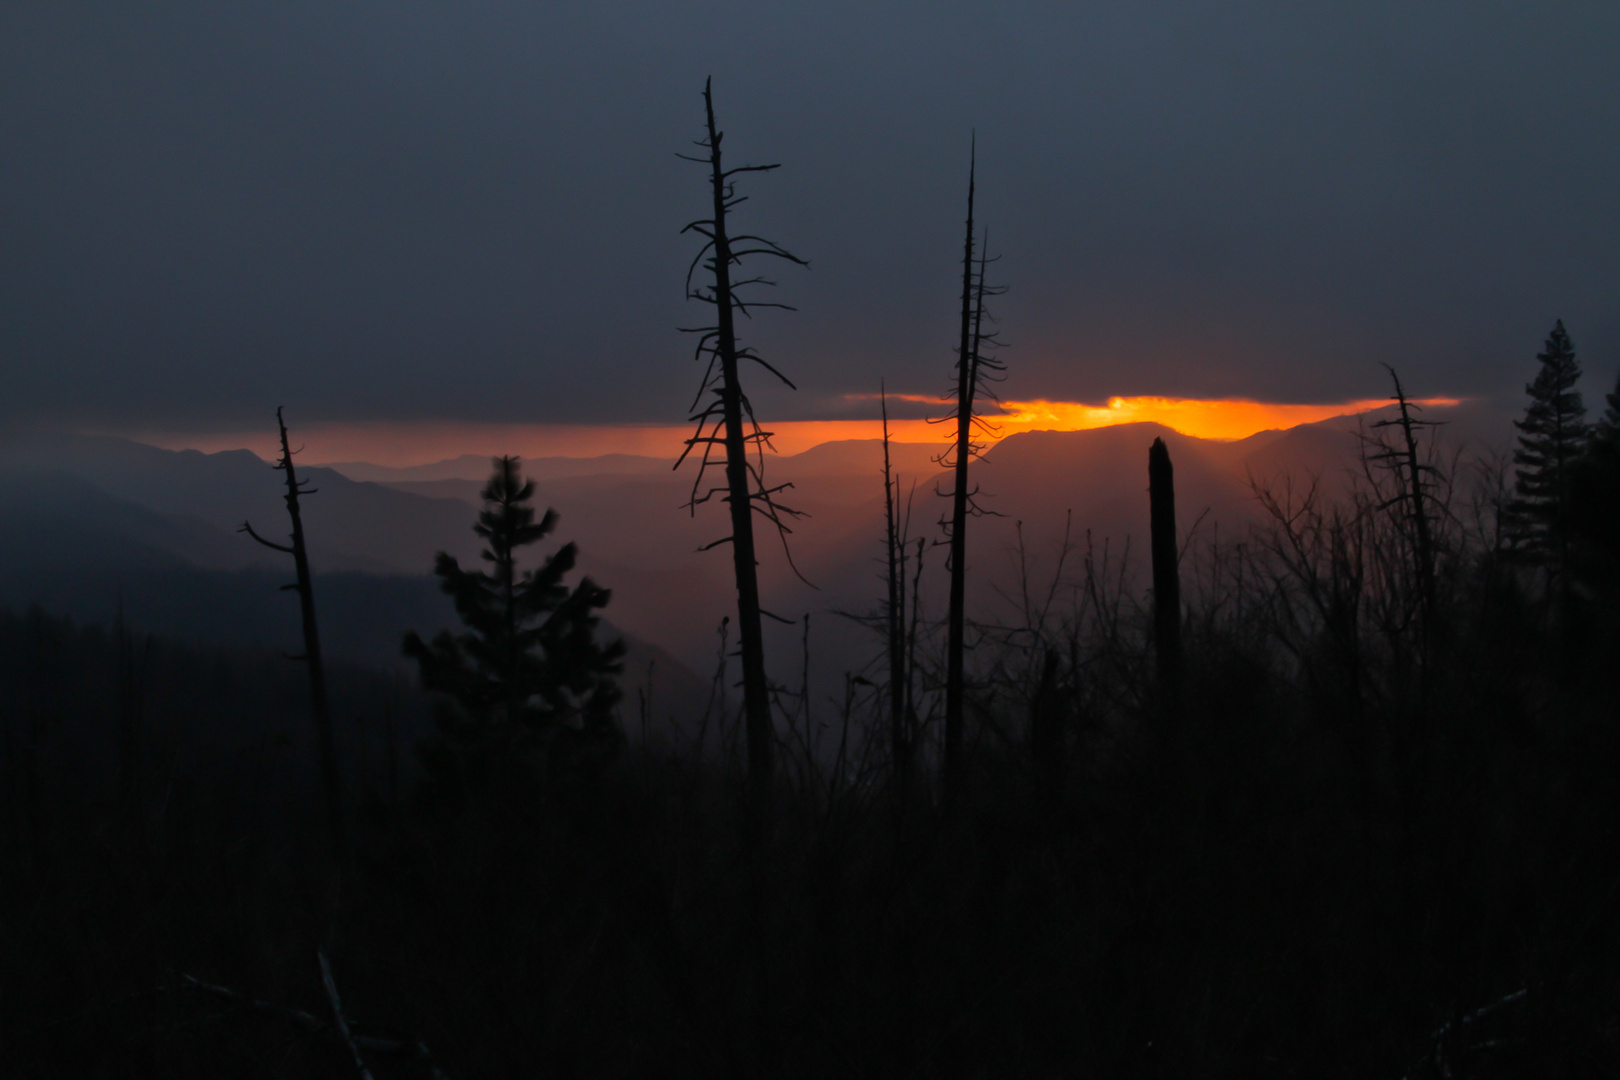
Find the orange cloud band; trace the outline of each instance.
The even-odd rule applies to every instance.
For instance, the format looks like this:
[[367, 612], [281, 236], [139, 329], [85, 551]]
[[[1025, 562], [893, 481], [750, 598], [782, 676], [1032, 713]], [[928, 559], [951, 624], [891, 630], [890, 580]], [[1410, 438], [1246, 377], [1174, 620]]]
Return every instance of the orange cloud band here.
[[[365, 461], [382, 465], [412, 465], [442, 460], [465, 454], [588, 457], [616, 452], [676, 459], [692, 429], [685, 425], [490, 424], [451, 422], [319, 423], [294, 430], [295, 439], [307, 448], [301, 460], [311, 463]], [[1003, 415], [988, 418], [994, 429], [987, 441], [1032, 430], [1079, 430], [1136, 422], [1157, 422], [1189, 436], [1223, 440], [1238, 439], [1268, 429], [1289, 427], [1388, 406], [1386, 398], [1331, 404], [1278, 404], [1237, 399], [1211, 400], [1141, 396], [1111, 398], [1104, 405], [1042, 400], [1002, 402]], [[767, 422], [777, 452], [791, 455], [834, 440], [878, 438], [882, 432], [880, 420]], [[245, 447], [269, 459], [277, 450], [272, 429], [200, 436], [157, 432], [135, 433], [134, 438], [154, 445], [212, 451]], [[889, 422], [891, 437], [900, 442], [943, 442], [952, 436], [952, 427], [919, 419], [896, 419]], [[1418, 404], [1435, 407], [1455, 406], [1460, 399], [1431, 397]]]

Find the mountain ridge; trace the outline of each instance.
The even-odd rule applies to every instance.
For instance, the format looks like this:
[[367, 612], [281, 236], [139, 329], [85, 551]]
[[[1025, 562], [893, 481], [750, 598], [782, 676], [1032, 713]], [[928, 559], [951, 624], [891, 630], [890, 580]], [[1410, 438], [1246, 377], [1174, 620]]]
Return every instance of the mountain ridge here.
[[[1146, 450], [1156, 437], [1165, 440], [1174, 461], [1181, 535], [1218, 526], [1223, 537], [1239, 534], [1261, 518], [1253, 487], [1292, 473], [1326, 477], [1330, 489], [1347, 480], [1357, 458], [1357, 420], [1340, 418], [1228, 441], [1199, 439], [1150, 421], [1077, 431], [1035, 431], [1012, 434], [988, 449], [972, 470], [986, 516], [974, 519], [969, 531], [970, 601], [988, 619], [1016, 592], [1017, 566], [1053, 566], [1063, 543], [1135, 548], [1137, 569], [1147, 527]], [[525, 470], [536, 483], [535, 505], [556, 509], [560, 524], [542, 548], [576, 542], [579, 570], [615, 592], [609, 611], [617, 627], [662, 648], [693, 671], [714, 664], [715, 631], [735, 601], [726, 558], [703, 550], [727, 532], [718, 501], [689, 510], [696, 469], [629, 454], [599, 458], [535, 459]], [[149, 549], [147, 563], [245, 571], [276, 566], [256, 544], [233, 533], [245, 518], [271, 537], [286, 530], [281, 476], [250, 451], [172, 451], [115, 437], [0, 433], [0, 474], [64, 474], [109, 495], [102, 547], [113, 551], [122, 536]], [[774, 535], [762, 534], [760, 583], [765, 606], [787, 617], [868, 610], [878, 602], [883, 544], [882, 441], [832, 440], [795, 455], [767, 455], [766, 476], [784, 486], [778, 501], [809, 516], [789, 518], [787, 544], [801, 581]], [[318, 491], [305, 504], [306, 527], [317, 573], [357, 572], [425, 579], [441, 549], [474, 566], [481, 546], [472, 530], [485, 477], [356, 481], [328, 465], [300, 470]], [[951, 480], [935, 459], [945, 444], [890, 443], [911, 536], [935, 539]], [[822, 671], [859, 670], [869, 644], [823, 616], [810, 634]], [[794, 686], [803, 627], [767, 627], [779, 681]], [[82, 530], [85, 517], [37, 516], [24, 532]], [[925, 607], [938, 601], [938, 554], [930, 552], [922, 589]], [[48, 538], [23, 562], [57, 567], [73, 559], [49, 558]], [[449, 462], [488, 467], [487, 457], [466, 454]], [[79, 544], [83, 561], [102, 557]], [[49, 500], [18, 496], [38, 509]]]

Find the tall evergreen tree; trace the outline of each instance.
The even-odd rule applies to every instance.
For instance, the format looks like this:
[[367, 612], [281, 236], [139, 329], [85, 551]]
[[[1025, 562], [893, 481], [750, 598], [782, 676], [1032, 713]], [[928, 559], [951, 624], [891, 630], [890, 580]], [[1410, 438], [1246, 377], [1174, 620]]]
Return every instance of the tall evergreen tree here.
[[1574, 467], [1571, 480], [1568, 532], [1571, 544], [1572, 576], [1581, 582], [1589, 594], [1596, 597], [1598, 609], [1608, 608], [1608, 621], [1620, 625], [1620, 565], [1620, 384], [1606, 397], [1607, 409], [1594, 427], [1585, 455]]
[[597, 642], [598, 610], [606, 605], [611, 593], [586, 577], [571, 589], [564, 581], [576, 564], [577, 546], [566, 543], [535, 569], [518, 569], [519, 550], [542, 539], [554, 529], [557, 515], [549, 509], [537, 523], [530, 501], [535, 485], [522, 477], [519, 458], [501, 457], [481, 495], [485, 504], [474, 531], [488, 542], [481, 558], [492, 566], [490, 571], [465, 569], [447, 552], [439, 552], [434, 570], [468, 630], [458, 635], [444, 630], [429, 643], [412, 631], [404, 640], [404, 652], [417, 663], [424, 688], [444, 695], [453, 706], [441, 714], [443, 724], [461, 735], [497, 728], [535, 733], [548, 745], [561, 741], [600, 749], [618, 740], [611, 711], [619, 696], [615, 676], [622, 668], [623, 644]]
[[1607, 408], [1597, 424], [1594, 434], [1596, 438], [1613, 446], [1620, 446], [1620, 379], [1617, 379], [1616, 389], [1605, 396]]
[[1525, 387], [1530, 399], [1524, 418], [1514, 422], [1520, 433], [1514, 457], [1516, 468], [1515, 498], [1509, 505], [1509, 536], [1521, 554], [1531, 560], [1546, 564], [1556, 576], [1567, 562], [1567, 526], [1569, 492], [1573, 469], [1586, 449], [1588, 430], [1581, 393], [1575, 388], [1581, 373], [1573, 343], [1559, 319], [1538, 356], [1541, 366], [1534, 381]]

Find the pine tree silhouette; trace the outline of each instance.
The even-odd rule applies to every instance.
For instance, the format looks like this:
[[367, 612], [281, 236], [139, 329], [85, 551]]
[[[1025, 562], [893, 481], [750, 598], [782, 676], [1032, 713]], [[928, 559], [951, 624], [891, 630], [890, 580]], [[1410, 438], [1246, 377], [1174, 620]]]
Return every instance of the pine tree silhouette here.
[[1558, 577], [1568, 560], [1566, 530], [1571, 471], [1586, 449], [1588, 429], [1581, 393], [1575, 388], [1581, 373], [1573, 343], [1559, 319], [1538, 358], [1542, 365], [1534, 381], [1525, 388], [1531, 399], [1524, 418], [1514, 422], [1520, 433], [1514, 459], [1516, 466], [1515, 498], [1509, 505], [1508, 535], [1520, 554], [1530, 561], [1547, 564], [1551, 576]]
[[1610, 621], [1620, 621], [1620, 597], [1620, 385], [1606, 397], [1607, 408], [1593, 429], [1585, 454], [1573, 467], [1569, 494], [1568, 533], [1570, 538], [1573, 576], [1596, 598], [1598, 608], [1607, 608]]
[[1596, 438], [1613, 446], [1620, 446], [1620, 380], [1617, 380], [1616, 389], [1605, 396], [1607, 408], [1595, 427], [1594, 434]]
[[611, 593], [586, 577], [570, 590], [564, 579], [575, 567], [577, 548], [566, 543], [535, 569], [518, 570], [518, 550], [539, 541], [553, 531], [558, 516], [549, 509], [538, 523], [530, 503], [535, 487], [522, 477], [519, 458], [501, 457], [481, 494], [486, 504], [473, 531], [488, 542], [482, 556], [493, 572], [465, 569], [449, 553], [439, 552], [434, 569], [468, 631], [460, 634], [443, 631], [429, 643], [412, 631], [404, 640], [404, 652], [417, 663], [424, 688], [444, 695], [455, 707], [441, 714], [441, 725], [466, 736], [496, 726], [536, 733], [549, 745], [566, 742], [571, 750], [608, 749], [618, 741], [612, 711], [619, 696], [615, 675], [621, 670], [624, 645], [617, 641], [604, 645], [597, 641], [598, 611], [607, 604]]

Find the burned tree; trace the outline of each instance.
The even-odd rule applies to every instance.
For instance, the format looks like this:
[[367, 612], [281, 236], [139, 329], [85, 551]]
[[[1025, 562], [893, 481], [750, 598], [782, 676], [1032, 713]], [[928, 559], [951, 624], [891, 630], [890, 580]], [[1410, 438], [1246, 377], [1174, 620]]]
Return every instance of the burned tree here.
[[[913, 734], [911, 728], [911, 670], [906, 624], [907, 598], [906, 572], [909, 523], [909, 502], [903, 519], [899, 511], [899, 479], [893, 472], [890, 454], [890, 437], [887, 419], [886, 390], [879, 390], [882, 421], [885, 504], [885, 533], [887, 597], [884, 612], [884, 627], [888, 660], [890, 741], [894, 781], [902, 796], [907, 789], [911, 773]], [[915, 592], [910, 601], [915, 612]]]
[[1422, 420], [1413, 415], [1422, 408], [1408, 399], [1393, 367], [1384, 364], [1393, 381], [1398, 412], [1398, 418], [1378, 421], [1372, 425], [1374, 429], [1396, 427], [1400, 428], [1401, 444], [1393, 447], [1386, 446], [1372, 457], [1398, 474], [1400, 493], [1381, 507], [1405, 506], [1407, 510], [1418, 596], [1426, 634], [1432, 621], [1435, 598], [1435, 555], [1429, 511], [1427, 507], [1429, 482], [1427, 477], [1435, 471], [1433, 467], [1422, 462], [1417, 435], [1417, 428], [1434, 426], [1438, 422]]
[[282, 408], [278, 406], [277, 417], [282, 455], [273, 468], [284, 473], [287, 492], [284, 497], [291, 522], [290, 546], [263, 539], [246, 520], [240, 529], [262, 545], [293, 556], [297, 581], [282, 588], [297, 591], [300, 601], [304, 654], [292, 658], [304, 661], [308, 672], [332, 846], [340, 864], [344, 861], [347, 849], [341, 778], [329, 705], [313, 595], [312, 580], [300, 508], [300, 497], [316, 493], [317, 489], [303, 487], [297, 477]]
[[1173, 696], [1178, 688], [1181, 663], [1181, 609], [1173, 466], [1167, 447], [1161, 438], [1155, 438], [1149, 450], [1150, 540], [1154, 602], [1154, 640], [1160, 679]]
[[980, 454], [984, 446], [973, 439], [976, 432], [990, 434], [992, 429], [974, 410], [977, 401], [995, 398], [987, 383], [996, 380], [1005, 365], [983, 352], [986, 347], [998, 343], [985, 332], [985, 299], [1005, 290], [986, 285], [985, 272], [989, 261], [981, 247], [976, 254], [974, 209], [976, 169], [976, 148], [971, 157], [963, 259], [960, 334], [954, 393], [955, 409], [942, 420], [955, 426], [953, 444], [940, 461], [954, 472], [950, 516], [941, 523], [948, 536], [950, 585], [948, 615], [944, 775], [947, 802], [951, 800], [960, 784], [962, 764], [964, 699], [966, 520], [970, 516], [984, 513], [976, 501], [977, 490], [969, 487], [969, 461]]
[[142, 784], [143, 705], [143, 674], [137, 662], [135, 640], [125, 621], [122, 595], [119, 596], [113, 634], [117, 650], [117, 689], [118, 711], [117, 739], [118, 767], [118, 802], [120, 822], [141, 854], [144, 841], [140, 828], [140, 804]]
[[[711, 216], [691, 222], [683, 230], [706, 238], [686, 273], [686, 296], [715, 307], [714, 324], [684, 330], [699, 335], [694, 357], [707, 362], [705, 373], [693, 405], [696, 432], [687, 442], [676, 468], [696, 449], [702, 449], [688, 507], [691, 511], [717, 494], [728, 504], [732, 532], [704, 549], [731, 543], [737, 594], [749, 784], [756, 811], [768, 803], [771, 780], [774, 733], [764, 658], [753, 514], [760, 513], [785, 541], [789, 530], [784, 519], [797, 514], [774, 498], [789, 484], [769, 486], [764, 479], [764, 455], [771, 433], [761, 430], [741, 383], [739, 367], [745, 361], [756, 363], [792, 389], [794, 384], [752, 349], [738, 344], [735, 321], [738, 314], [751, 318], [753, 308], [791, 309], [788, 305], [741, 298], [737, 291], [748, 286], [775, 284], [760, 276], [734, 278], [732, 271], [750, 257], [769, 257], [800, 265], [809, 264], [773, 242], [752, 234], [731, 234], [728, 215], [747, 197], [737, 194], [735, 176], [774, 170], [777, 164], [725, 167], [722, 158], [723, 133], [716, 126], [710, 81], [705, 84], [706, 136], [695, 144], [706, 152], [703, 157], [678, 155], [708, 167], [712, 204]], [[723, 463], [725, 483], [706, 489], [702, 485], [710, 465]], [[711, 276], [708, 285], [693, 286], [693, 278], [700, 267]]]

